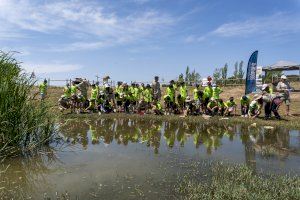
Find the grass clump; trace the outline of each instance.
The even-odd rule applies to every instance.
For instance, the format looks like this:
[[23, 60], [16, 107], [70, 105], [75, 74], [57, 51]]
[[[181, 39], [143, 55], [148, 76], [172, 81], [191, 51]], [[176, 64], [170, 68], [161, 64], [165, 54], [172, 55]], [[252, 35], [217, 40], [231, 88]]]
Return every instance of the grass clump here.
[[183, 199], [234, 199], [241, 199], [245, 200], [250, 199], [273, 200], [280, 199], [300, 199], [300, 177], [292, 177], [281, 175], [273, 175], [263, 176], [255, 173], [245, 165], [235, 165], [233, 166], [219, 163], [217, 164], [212, 164], [211, 172], [209, 177], [204, 177], [205, 181], [200, 181], [201, 177], [194, 177], [190, 175], [186, 175], [180, 182], [176, 190], [179, 194], [183, 196]]
[[23, 72], [18, 62], [8, 53], [0, 52], [0, 153], [1, 157], [21, 152], [25, 150], [32, 149], [40, 144], [45, 143], [53, 131], [53, 121], [51, 115], [49, 114], [47, 105], [43, 102], [35, 101], [32, 92], [35, 82], [35, 81]]

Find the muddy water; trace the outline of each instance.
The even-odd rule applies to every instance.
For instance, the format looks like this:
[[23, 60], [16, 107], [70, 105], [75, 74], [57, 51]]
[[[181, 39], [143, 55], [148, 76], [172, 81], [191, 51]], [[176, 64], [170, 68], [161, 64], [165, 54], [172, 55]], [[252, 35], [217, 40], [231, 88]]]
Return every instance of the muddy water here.
[[178, 178], [189, 172], [189, 167], [195, 163], [202, 163], [199, 171], [207, 172], [206, 163], [212, 161], [225, 161], [229, 163], [244, 163], [257, 172], [268, 173], [284, 173], [300, 174], [300, 132], [281, 128], [270, 129], [262, 127], [255, 127], [238, 125], [234, 126], [211, 126], [207, 124], [190, 124], [183, 122], [161, 122], [145, 120], [134, 121], [127, 119], [100, 119], [96, 121], [78, 121], [74, 120], [62, 121], [59, 125], [60, 136], [64, 139], [54, 141], [49, 149], [44, 149], [31, 156], [6, 160], [1, 164], [0, 189], [0, 197], [5, 198], [15, 197], [37, 199], [118, 199], [175, 199], [174, 187], [178, 182]]

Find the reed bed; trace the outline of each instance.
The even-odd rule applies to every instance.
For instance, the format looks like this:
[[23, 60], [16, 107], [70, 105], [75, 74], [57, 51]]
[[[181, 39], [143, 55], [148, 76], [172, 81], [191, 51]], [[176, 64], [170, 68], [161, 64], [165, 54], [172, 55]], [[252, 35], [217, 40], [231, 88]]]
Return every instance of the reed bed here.
[[6, 156], [18, 154], [35, 148], [41, 144], [47, 142], [54, 130], [54, 120], [50, 113], [46, 103], [35, 100], [34, 96], [32, 92], [35, 82], [35, 80], [31, 78], [22, 70], [19, 62], [13, 58], [13, 54], [9, 53], [0, 52], [0, 158]]

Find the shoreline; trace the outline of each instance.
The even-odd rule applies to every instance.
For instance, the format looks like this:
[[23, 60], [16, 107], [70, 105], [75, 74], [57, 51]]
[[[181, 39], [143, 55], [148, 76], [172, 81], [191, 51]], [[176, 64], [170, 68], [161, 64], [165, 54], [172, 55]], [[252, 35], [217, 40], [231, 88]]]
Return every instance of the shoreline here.
[[191, 116], [183, 117], [179, 115], [167, 115], [169, 116], [163, 115], [164, 116], [148, 114], [141, 115], [135, 114], [115, 113], [98, 115], [98, 113], [94, 113], [90, 114], [89, 113], [79, 114], [73, 114], [61, 114], [58, 116], [58, 120], [68, 120], [79, 119], [83, 120], [87, 119], [91, 120], [104, 119], [113, 119], [118, 118], [138, 120], [143, 120], [168, 121], [173, 122], [184, 121], [190, 123], [208, 123], [212, 125], [230, 125], [241, 124], [251, 126], [261, 126], [282, 127], [293, 130], [300, 130], [300, 119], [297, 117], [285, 117], [281, 120], [276, 120], [275, 118], [270, 120], [264, 120], [263, 117], [255, 119], [243, 118], [239, 116], [225, 117], [213, 116], [215, 117], [197, 116]]

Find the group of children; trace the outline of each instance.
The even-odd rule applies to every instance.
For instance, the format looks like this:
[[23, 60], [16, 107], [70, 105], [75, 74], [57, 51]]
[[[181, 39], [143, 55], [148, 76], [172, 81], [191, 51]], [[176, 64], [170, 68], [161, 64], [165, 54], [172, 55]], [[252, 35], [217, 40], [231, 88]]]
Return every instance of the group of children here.
[[[232, 96], [228, 100], [224, 101], [220, 97], [222, 90], [218, 85], [208, 82], [206, 87], [202, 90], [202, 87], [197, 83], [193, 90], [193, 98], [190, 97], [187, 85], [184, 81], [177, 82], [171, 81], [165, 90], [164, 95], [162, 95], [160, 83], [158, 81], [158, 77], [156, 77], [152, 85], [148, 84], [147, 85], [135, 83], [129, 84], [122, 82], [118, 82], [115, 88], [106, 83], [102, 87], [97, 83], [91, 85], [90, 97], [88, 97], [88, 92], [89, 84], [85, 79], [78, 82], [73, 81], [72, 85], [67, 84], [64, 90], [64, 94], [59, 101], [61, 111], [69, 108], [73, 111], [84, 112], [91, 112], [108, 113], [117, 112], [164, 115], [176, 114], [180, 114], [184, 116], [191, 115], [199, 115], [203, 114], [213, 116], [228, 116], [237, 114], [237, 104]], [[281, 98], [273, 94], [268, 85], [264, 85], [263, 90], [261, 94], [256, 94], [251, 101], [249, 96], [245, 95], [240, 98], [240, 104], [241, 116], [254, 118], [259, 116], [264, 104], [265, 106], [265, 118], [268, 119], [271, 117], [271, 112], [273, 112], [276, 118], [280, 119], [278, 112], [278, 108], [282, 102]]]

